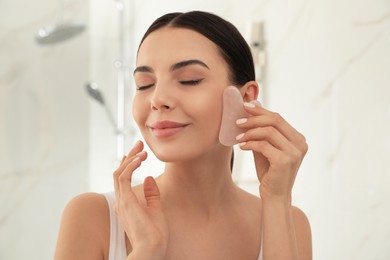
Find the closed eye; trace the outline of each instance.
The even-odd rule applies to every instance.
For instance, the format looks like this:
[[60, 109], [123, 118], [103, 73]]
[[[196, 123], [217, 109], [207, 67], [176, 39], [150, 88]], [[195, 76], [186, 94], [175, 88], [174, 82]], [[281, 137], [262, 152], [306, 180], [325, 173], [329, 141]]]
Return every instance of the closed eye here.
[[141, 90], [139, 91], [147, 89], [153, 86], [154, 84], [155, 83], [141, 86], [137, 86], [136, 89], [137, 90]]
[[196, 80], [180, 81], [179, 82], [184, 85], [197, 85], [204, 79], [196, 79]]

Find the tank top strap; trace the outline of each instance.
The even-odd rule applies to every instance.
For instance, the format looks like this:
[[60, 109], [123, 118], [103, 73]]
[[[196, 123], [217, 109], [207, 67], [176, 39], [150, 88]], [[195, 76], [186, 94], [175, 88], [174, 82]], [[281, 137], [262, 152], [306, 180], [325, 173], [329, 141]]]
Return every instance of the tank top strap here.
[[118, 220], [115, 211], [115, 196], [114, 192], [103, 193], [107, 201], [109, 209], [110, 219], [110, 231], [109, 254], [109, 260], [126, 260], [127, 258], [126, 242], [125, 237], [125, 232], [122, 226]]

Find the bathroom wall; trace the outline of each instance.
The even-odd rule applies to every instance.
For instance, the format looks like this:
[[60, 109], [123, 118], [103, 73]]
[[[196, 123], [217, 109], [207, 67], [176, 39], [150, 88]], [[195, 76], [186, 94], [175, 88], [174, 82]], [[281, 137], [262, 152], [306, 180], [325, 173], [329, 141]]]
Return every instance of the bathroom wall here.
[[[307, 137], [310, 148], [298, 175], [294, 190], [294, 203], [306, 212], [312, 225], [314, 259], [389, 259], [390, 251], [386, 242], [389, 238], [390, 228], [387, 220], [390, 216], [390, 210], [386, 201], [390, 194], [390, 167], [387, 162], [390, 158], [390, 2], [377, 0], [371, 1], [303, 0], [281, 1], [256, 1], [252, 0], [234, 1], [159, 1], [147, 0], [128, 3], [127, 16], [130, 24], [128, 28], [131, 36], [127, 41], [129, 51], [125, 58], [129, 60], [128, 99], [128, 127], [134, 128], [130, 113], [132, 88], [131, 72], [134, 68], [134, 56], [141, 36], [151, 22], [164, 13], [174, 11], [203, 10], [214, 12], [233, 22], [248, 39], [248, 25], [253, 21], [264, 21], [267, 55], [266, 80], [260, 100], [270, 109], [278, 112]], [[91, 173], [91, 189], [101, 191], [112, 190], [111, 172], [115, 169], [115, 137], [103, 139], [98, 137], [90, 143], [95, 146], [90, 155], [96, 159], [90, 161], [97, 170]], [[258, 182], [255, 176], [250, 153], [241, 153], [237, 150], [234, 178], [238, 184], [254, 194], [258, 194]], [[104, 32], [111, 40], [117, 36], [115, 17], [98, 12], [100, 20], [93, 23], [97, 31]], [[146, 175], [159, 175], [162, 171], [162, 164], [151, 155], [135, 175], [135, 182], [141, 182]], [[91, 111], [95, 124], [101, 127], [94, 132], [111, 132], [111, 128], [102, 114], [101, 107]], [[98, 64], [92, 61], [114, 50], [102, 50], [91, 54], [91, 62], [97, 67], [112, 64], [116, 50], [107, 57], [107, 62]], [[126, 147], [130, 147], [141, 136], [128, 134]], [[107, 6], [97, 2], [90, 10], [108, 10]], [[105, 92], [112, 97], [113, 104], [115, 88], [105, 88]], [[97, 73], [103, 81], [108, 75]], [[111, 86], [115, 85], [115, 78], [111, 78]], [[110, 17], [110, 22], [104, 21]]]
[[[56, 23], [58, 11], [58, 1], [39, 0], [30, 2], [17, 0], [0, 3], [0, 256], [0, 260], [37, 259], [52, 259], [58, 230], [60, 216], [64, 206], [72, 197], [88, 189], [89, 109], [89, 101], [83, 89], [89, 73], [89, 39], [87, 31], [73, 39], [54, 45], [41, 46], [36, 43], [35, 36], [38, 29]], [[64, 21], [88, 22], [88, 3], [81, 1], [65, 1], [64, 12]]]
[[[133, 0], [125, 2], [125, 20], [126, 112], [126, 150], [141, 136], [135, 133], [130, 111], [133, 90], [132, 73], [134, 66], [134, 55], [142, 34], [153, 20], [164, 13], [172, 11], [204, 10], [214, 12], [233, 22], [246, 37], [248, 25], [252, 21], [264, 21], [267, 56], [266, 81], [263, 85], [264, 96], [259, 97], [265, 106], [280, 113], [295, 127], [305, 135], [310, 147], [297, 178], [294, 190], [294, 203], [306, 212], [312, 225], [314, 259], [389, 259], [390, 253], [388, 245], [390, 209], [386, 200], [390, 195], [390, 167], [387, 163], [390, 155], [390, 2], [381, 0], [366, 1], [306, 0], [178, 1]], [[68, 200], [79, 193], [87, 191], [104, 192], [112, 190], [112, 174], [117, 162], [115, 130], [108, 120], [102, 106], [87, 97], [83, 85], [88, 81], [95, 81], [104, 95], [108, 107], [115, 113], [118, 72], [114, 64], [119, 57], [119, 32], [117, 0], [65, 1], [65, 16], [67, 20], [85, 22], [89, 29], [74, 39], [52, 46], [38, 46], [33, 37], [38, 28], [55, 22], [57, 3], [44, 0], [27, 3], [18, 1], [0, 3], [0, 259], [52, 259], [61, 211]], [[234, 177], [238, 185], [257, 195], [258, 183], [254, 174], [250, 153], [240, 153], [238, 149]], [[146, 175], [159, 175], [163, 165], [151, 156], [135, 175], [135, 182], [141, 182]]]

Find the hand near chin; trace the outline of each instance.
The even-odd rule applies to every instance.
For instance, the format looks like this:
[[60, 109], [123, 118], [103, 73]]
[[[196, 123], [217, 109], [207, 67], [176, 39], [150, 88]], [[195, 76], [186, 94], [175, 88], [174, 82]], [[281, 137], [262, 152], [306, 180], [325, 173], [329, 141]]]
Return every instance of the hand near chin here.
[[143, 149], [143, 143], [138, 141], [128, 155], [123, 158], [120, 166], [113, 174], [114, 180], [116, 201], [115, 202], [115, 211], [131, 243], [132, 249], [128, 259], [134, 259], [138, 258], [147, 259], [164, 259], [168, 241], [168, 227], [166, 219], [162, 209], [159, 190], [153, 177], [147, 177], [144, 182], [144, 194], [146, 203], [141, 203], [135, 194], [131, 186], [131, 179], [133, 173], [147, 157], [147, 153]]
[[278, 114], [265, 109], [258, 103], [246, 103], [245, 108], [250, 115], [246, 120], [237, 120], [238, 126], [246, 130], [243, 134], [239, 135], [237, 139], [239, 141], [241, 149], [253, 151], [257, 175], [260, 182], [260, 196], [264, 199], [288, 199], [290, 202], [292, 189], [298, 169], [308, 149], [304, 136], [297, 131], [286, 121]]

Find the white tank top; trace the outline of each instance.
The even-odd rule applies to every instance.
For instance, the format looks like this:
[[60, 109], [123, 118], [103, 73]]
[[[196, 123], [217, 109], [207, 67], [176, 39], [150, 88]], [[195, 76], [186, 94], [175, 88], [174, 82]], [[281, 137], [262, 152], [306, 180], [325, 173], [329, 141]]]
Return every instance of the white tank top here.
[[[108, 203], [110, 215], [110, 239], [109, 252], [109, 256], [108, 260], [127, 260], [126, 241], [125, 232], [118, 220], [115, 214], [115, 195], [113, 191], [109, 193], [103, 193]], [[262, 251], [260, 248], [260, 252], [258, 260], [262, 260]]]
[[105, 196], [108, 203], [110, 215], [110, 233], [109, 256], [108, 260], [127, 260], [126, 241], [125, 232], [118, 220], [115, 213], [115, 196], [114, 192], [110, 192], [112, 193], [108, 193], [102, 194]]

